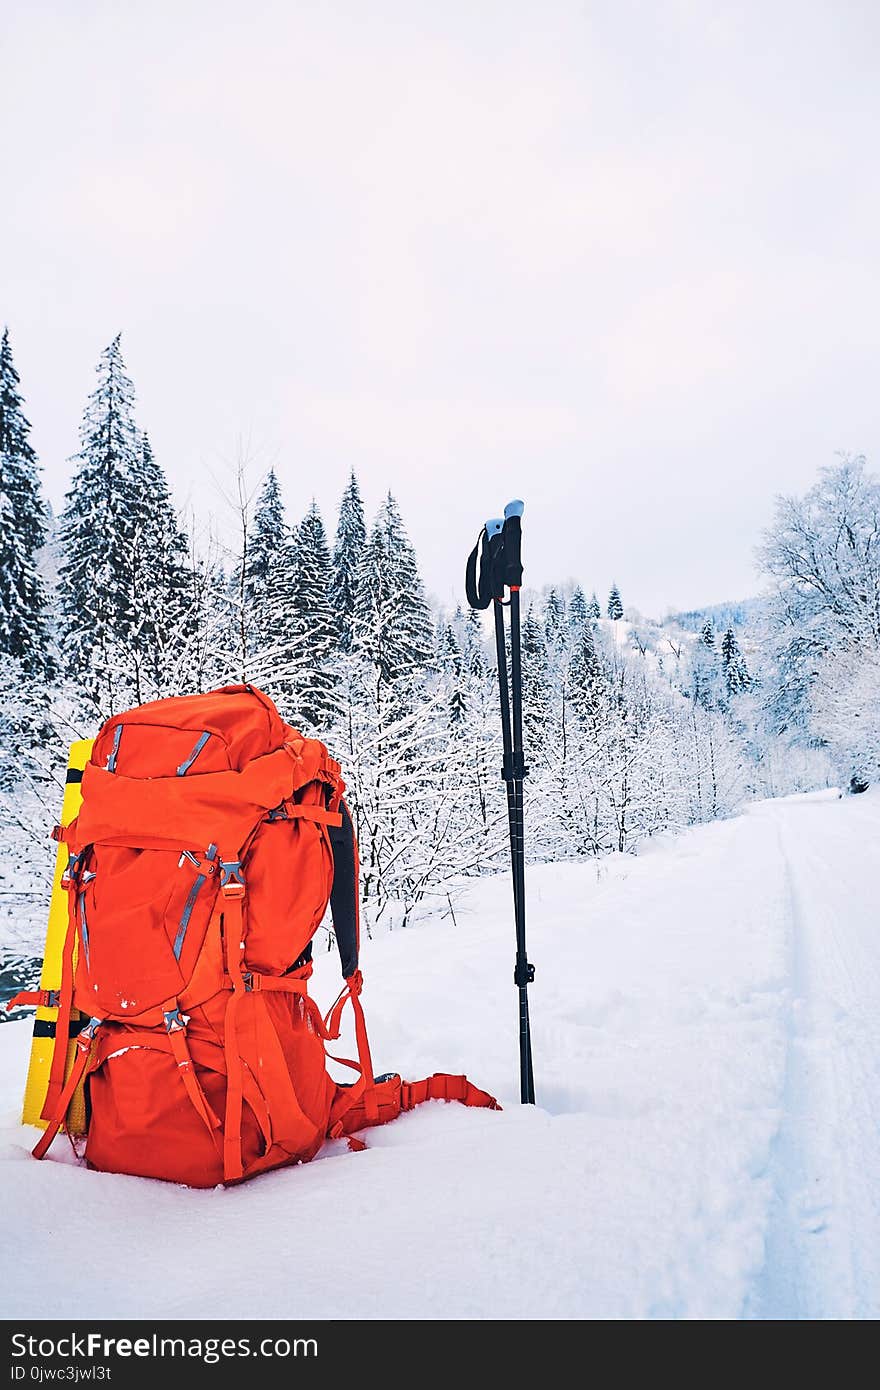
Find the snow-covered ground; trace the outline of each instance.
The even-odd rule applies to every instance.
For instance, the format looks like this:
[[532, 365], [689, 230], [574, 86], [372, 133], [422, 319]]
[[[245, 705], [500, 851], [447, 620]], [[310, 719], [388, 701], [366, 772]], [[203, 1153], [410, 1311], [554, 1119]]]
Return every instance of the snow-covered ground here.
[[[365, 1004], [377, 1070], [464, 1072], [503, 1102], [501, 1113], [433, 1102], [368, 1136], [369, 1150], [353, 1154], [336, 1142], [310, 1165], [267, 1174], [238, 1188], [199, 1191], [79, 1168], [62, 1136], [43, 1164], [29, 1157], [37, 1132], [18, 1124], [31, 1020], [0, 1027], [0, 1154], [4, 1201], [15, 1222], [15, 1273], [2, 1294], [6, 1318], [727, 1319], [871, 1319], [880, 1315], [880, 937], [876, 886], [880, 878], [880, 793], [842, 800], [832, 792], [759, 803], [737, 819], [694, 830], [637, 858], [539, 866], [528, 870], [529, 952], [538, 973], [530, 994], [538, 1106], [520, 1107], [509, 878], [479, 880], [457, 918], [380, 936], [364, 945]], [[323, 1005], [337, 993], [337, 960], [329, 954], [319, 960], [313, 991]], [[80, 1255], [88, 1273], [70, 1277]]]

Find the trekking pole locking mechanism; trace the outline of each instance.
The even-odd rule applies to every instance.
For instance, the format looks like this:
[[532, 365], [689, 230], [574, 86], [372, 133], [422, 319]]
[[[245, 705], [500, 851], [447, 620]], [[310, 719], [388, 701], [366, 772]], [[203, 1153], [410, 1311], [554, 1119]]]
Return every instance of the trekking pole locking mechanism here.
[[502, 779], [506, 782], [521, 781], [528, 775], [529, 769], [525, 764], [523, 750], [512, 749], [503, 753], [502, 768]]
[[514, 981], [517, 987], [523, 987], [533, 982], [535, 977], [535, 966], [525, 960], [517, 960], [514, 973]]

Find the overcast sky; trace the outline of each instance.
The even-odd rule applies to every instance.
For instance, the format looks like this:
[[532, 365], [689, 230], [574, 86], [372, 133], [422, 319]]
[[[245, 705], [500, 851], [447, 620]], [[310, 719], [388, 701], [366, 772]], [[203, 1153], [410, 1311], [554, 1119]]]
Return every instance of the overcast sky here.
[[4, 172], [0, 219], [0, 322], [8, 323], [50, 502], [61, 506], [98, 353], [119, 330], [144, 426], [181, 502], [221, 517], [235, 459], [244, 453], [254, 482], [274, 464], [294, 521], [315, 496], [330, 531], [350, 467], [357, 471], [369, 514], [389, 487], [398, 498], [430, 592], [444, 603], [462, 599], [464, 561], [482, 521], [515, 495], [525, 499], [525, 582], [536, 587], [574, 577], [603, 597], [615, 579], [626, 602], [649, 614], [756, 593], [753, 548], [779, 491], [804, 491], [840, 449], [878, 459], [880, 6], [868, 0], [741, 3], [536, 0], [279, 0], [94, 3], [90, 0], [5, 0], [0, 13], [0, 130]]

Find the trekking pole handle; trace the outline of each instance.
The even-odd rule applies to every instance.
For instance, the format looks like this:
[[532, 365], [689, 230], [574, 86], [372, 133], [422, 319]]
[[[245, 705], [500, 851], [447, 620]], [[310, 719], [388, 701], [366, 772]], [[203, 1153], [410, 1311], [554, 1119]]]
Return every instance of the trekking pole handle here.
[[520, 500], [512, 500], [504, 507], [503, 540], [504, 582], [509, 588], [521, 588], [523, 569], [521, 559], [521, 520], [525, 504]]
[[505, 523], [500, 517], [486, 522], [486, 544], [488, 552], [488, 580], [492, 593], [494, 599], [503, 599], [506, 570], [504, 551], [504, 531]]

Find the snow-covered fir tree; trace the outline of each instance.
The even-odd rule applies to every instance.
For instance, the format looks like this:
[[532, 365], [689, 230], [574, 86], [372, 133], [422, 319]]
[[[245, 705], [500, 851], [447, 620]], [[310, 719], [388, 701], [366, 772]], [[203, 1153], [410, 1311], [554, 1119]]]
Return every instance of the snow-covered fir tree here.
[[165, 474], [155, 457], [147, 434], [142, 434], [132, 465], [129, 483], [130, 538], [124, 577], [130, 588], [132, 619], [130, 650], [133, 696], [137, 703], [186, 691], [188, 672], [186, 657], [198, 615], [193, 609], [189, 570], [189, 541], [180, 524]]
[[431, 662], [433, 651], [433, 635], [431, 617], [414, 550], [408, 537], [395, 498], [389, 493], [378, 512], [369, 536], [358, 573], [354, 623], [354, 649], [377, 669], [380, 677], [386, 684], [395, 687], [402, 702], [408, 704], [407, 693], [414, 693], [412, 681], [418, 681]]
[[591, 626], [586, 622], [576, 636], [569, 660], [568, 683], [572, 707], [585, 728], [593, 728], [598, 717], [603, 689], [603, 672], [596, 650]]
[[52, 665], [45, 585], [38, 568], [37, 556], [47, 537], [47, 507], [42, 497], [37, 456], [30, 442], [30, 424], [24, 415], [19, 376], [14, 364], [8, 329], [4, 329], [0, 347], [0, 652], [19, 661], [22, 672], [30, 677], [50, 673]]
[[576, 584], [569, 598], [567, 609], [567, 624], [569, 631], [576, 639], [585, 626], [590, 622], [591, 614], [583, 589]]
[[468, 609], [464, 622], [464, 629], [462, 644], [468, 670], [474, 677], [483, 680], [489, 672], [491, 663], [488, 658], [485, 637], [479, 612], [473, 609]]
[[134, 686], [129, 656], [138, 617], [132, 593], [131, 563], [138, 521], [133, 503], [133, 482], [141, 452], [134, 416], [134, 388], [126, 371], [121, 352], [121, 334], [102, 352], [97, 369], [98, 385], [89, 398], [81, 426], [81, 448], [74, 460], [76, 466], [60, 520], [61, 562], [59, 566], [60, 645], [65, 672], [106, 716], [131, 700]]
[[609, 619], [616, 621], [622, 618], [624, 611], [620, 593], [617, 584], [613, 583], [609, 595], [607, 610], [607, 615]]
[[300, 688], [303, 660], [296, 614], [297, 545], [287, 520], [279, 480], [271, 467], [263, 481], [253, 507], [252, 517], [242, 530], [244, 555], [239, 557], [233, 588], [239, 609], [238, 624], [246, 657], [245, 674], [276, 701], [285, 715], [294, 713], [291, 707]]
[[687, 691], [694, 703], [706, 709], [716, 709], [723, 703], [725, 692], [721, 664], [715, 648], [714, 630], [708, 622], [702, 629], [699, 637], [693, 646], [690, 663], [690, 671]]
[[592, 621], [598, 621], [602, 616], [600, 603], [594, 590], [588, 605], [588, 615]]
[[522, 697], [524, 744], [528, 750], [527, 758], [537, 763], [543, 758], [547, 739], [550, 732], [550, 691], [548, 685], [550, 665], [545, 634], [545, 627], [534, 607], [530, 607], [522, 624], [521, 633]]
[[364, 509], [356, 475], [353, 469], [340, 503], [332, 563], [332, 578], [331, 599], [338, 626], [340, 649], [345, 652], [351, 649], [357, 593], [357, 582], [366, 544], [366, 529]]
[[736, 696], [750, 688], [751, 681], [744, 655], [732, 627], [727, 627], [722, 640], [721, 651], [722, 667], [727, 694], [731, 697]]
[[316, 501], [312, 500], [296, 532], [296, 562], [293, 594], [296, 634], [302, 659], [296, 693], [295, 724], [304, 732], [323, 737], [333, 721], [339, 705], [338, 677], [334, 661], [339, 642], [339, 630], [332, 600], [333, 568], [324, 524]]
[[544, 637], [548, 649], [560, 649], [566, 640], [566, 605], [564, 596], [557, 587], [551, 586], [548, 591], [544, 605]]
[[443, 625], [442, 637], [439, 644], [438, 659], [448, 685], [447, 709], [450, 725], [453, 731], [457, 731], [463, 726], [467, 710], [467, 697], [464, 656], [454, 625], [448, 623]]

